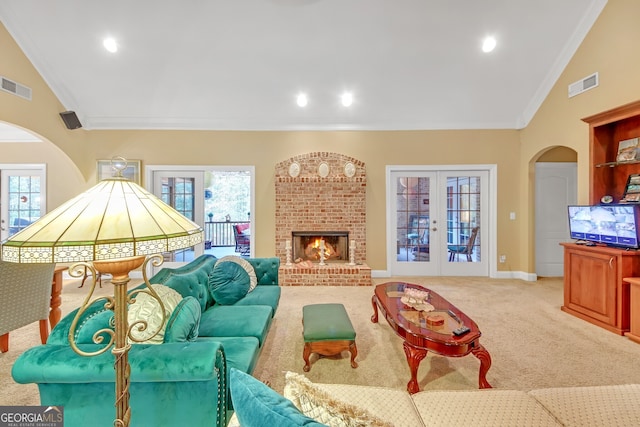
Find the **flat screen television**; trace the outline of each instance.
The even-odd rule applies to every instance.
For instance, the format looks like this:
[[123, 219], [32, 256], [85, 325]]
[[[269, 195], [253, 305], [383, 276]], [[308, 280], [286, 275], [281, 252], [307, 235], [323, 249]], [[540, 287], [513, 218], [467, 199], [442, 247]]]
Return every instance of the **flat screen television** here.
[[638, 249], [640, 246], [638, 233], [639, 219], [639, 204], [611, 204], [609, 205], [572, 205], [568, 206], [569, 227], [571, 238], [581, 241], [603, 244], [617, 247]]

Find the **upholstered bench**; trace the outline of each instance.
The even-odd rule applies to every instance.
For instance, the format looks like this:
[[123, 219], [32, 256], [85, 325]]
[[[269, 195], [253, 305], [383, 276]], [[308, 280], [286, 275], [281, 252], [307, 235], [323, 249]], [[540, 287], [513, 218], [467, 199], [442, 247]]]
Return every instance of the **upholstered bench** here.
[[303, 353], [303, 358], [305, 362], [304, 371], [308, 372], [310, 368], [309, 358], [312, 353], [316, 353], [323, 356], [332, 356], [337, 355], [344, 351], [348, 350], [351, 355], [351, 364], [352, 368], [357, 368], [358, 364], [354, 361], [357, 355], [357, 349], [355, 341], [356, 334], [351, 322], [343, 305], [341, 304], [315, 304], [303, 306], [303, 335], [305, 343]]

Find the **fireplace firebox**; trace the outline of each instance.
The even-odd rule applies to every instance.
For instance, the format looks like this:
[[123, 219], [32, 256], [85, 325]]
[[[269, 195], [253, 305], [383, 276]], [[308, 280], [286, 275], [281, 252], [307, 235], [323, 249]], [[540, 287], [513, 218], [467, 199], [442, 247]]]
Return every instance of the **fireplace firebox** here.
[[349, 259], [348, 247], [349, 249], [349, 231], [292, 231], [292, 258], [295, 262], [306, 261], [319, 262], [321, 257], [320, 253], [321, 249], [321, 241], [324, 241], [324, 262], [347, 262]]

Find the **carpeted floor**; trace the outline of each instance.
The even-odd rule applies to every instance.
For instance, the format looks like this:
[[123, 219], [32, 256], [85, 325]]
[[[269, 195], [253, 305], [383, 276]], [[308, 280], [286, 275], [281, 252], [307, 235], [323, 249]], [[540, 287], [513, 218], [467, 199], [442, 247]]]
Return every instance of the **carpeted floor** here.
[[[640, 383], [640, 371], [637, 367], [640, 356], [640, 345], [560, 311], [563, 293], [561, 279], [542, 279], [535, 282], [473, 278], [416, 277], [392, 279], [421, 284], [434, 290], [463, 311], [478, 324], [483, 334], [481, 341], [492, 356], [492, 365], [486, 377], [495, 388], [528, 390], [536, 388], [562, 386]], [[378, 324], [371, 323], [373, 287], [283, 287], [280, 305], [254, 374], [281, 393], [284, 386], [284, 371], [294, 371], [305, 375], [316, 382], [378, 385], [404, 389], [409, 378], [409, 371], [400, 339], [381, 316]], [[350, 368], [348, 351], [341, 356], [318, 359], [312, 356], [311, 372], [303, 373], [302, 307], [308, 303], [339, 302], [345, 305], [357, 334], [359, 368]], [[422, 361], [418, 374], [421, 389], [474, 389], [478, 387], [479, 361], [472, 355], [459, 358], [448, 358], [430, 354]], [[29, 347], [40, 344], [36, 322], [10, 334], [10, 351], [0, 355], [0, 405], [39, 405], [37, 386], [16, 384], [9, 374], [14, 360]], [[63, 291], [63, 315], [78, 305], [86, 295], [86, 289], [77, 289], [78, 281], [66, 281]], [[113, 289], [106, 280], [100, 293], [109, 293]], [[391, 279], [374, 279], [375, 285]]]
[[[637, 368], [640, 345], [562, 312], [563, 290], [562, 279], [543, 279], [533, 282], [479, 278], [393, 278], [423, 285], [434, 290], [464, 312], [478, 324], [483, 334], [481, 341], [492, 356], [492, 365], [487, 378], [494, 388], [527, 390], [542, 387], [633, 383], [640, 383], [640, 372]], [[374, 288], [284, 287], [281, 304], [254, 375], [281, 392], [284, 386], [283, 371], [289, 370], [304, 374], [316, 382], [380, 385], [404, 389], [409, 378], [409, 372], [401, 341], [382, 317], [377, 325], [369, 321], [372, 314], [371, 298]], [[301, 308], [305, 303], [340, 302], [345, 305], [357, 334], [359, 368], [351, 369], [347, 351], [338, 359], [322, 358], [313, 363], [309, 373], [303, 373]], [[421, 362], [418, 378], [421, 389], [473, 389], [478, 387], [479, 362], [472, 354], [461, 358], [449, 358], [430, 354]], [[376, 285], [390, 279], [374, 279]]]

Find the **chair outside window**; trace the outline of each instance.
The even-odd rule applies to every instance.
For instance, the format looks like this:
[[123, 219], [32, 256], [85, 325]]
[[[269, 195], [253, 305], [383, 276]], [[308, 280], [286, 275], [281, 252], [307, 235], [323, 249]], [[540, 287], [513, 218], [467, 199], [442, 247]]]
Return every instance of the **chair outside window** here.
[[412, 253], [415, 260], [422, 261], [429, 261], [429, 238], [428, 229], [423, 229], [420, 235], [412, 239], [411, 246], [412, 244]]
[[237, 224], [231, 228], [233, 228], [236, 244], [235, 248], [235, 252], [237, 252], [241, 255], [250, 255], [250, 237], [249, 224]]
[[55, 264], [23, 264], [0, 261], [0, 352], [6, 352], [9, 348], [9, 332], [30, 324], [39, 320], [41, 343], [45, 344], [49, 334], [49, 317], [52, 286]]
[[479, 227], [477, 226], [471, 229], [471, 233], [467, 242], [466, 245], [448, 245], [449, 257], [449, 261], [459, 261], [459, 255], [466, 255], [467, 261], [470, 262], [472, 261], [472, 256], [476, 239], [479, 231]]
[[409, 223], [409, 228], [407, 236], [408, 244], [408, 248], [413, 255], [414, 260], [419, 261], [429, 261], [429, 235], [428, 231], [429, 221], [429, 216], [425, 215], [411, 215]]

